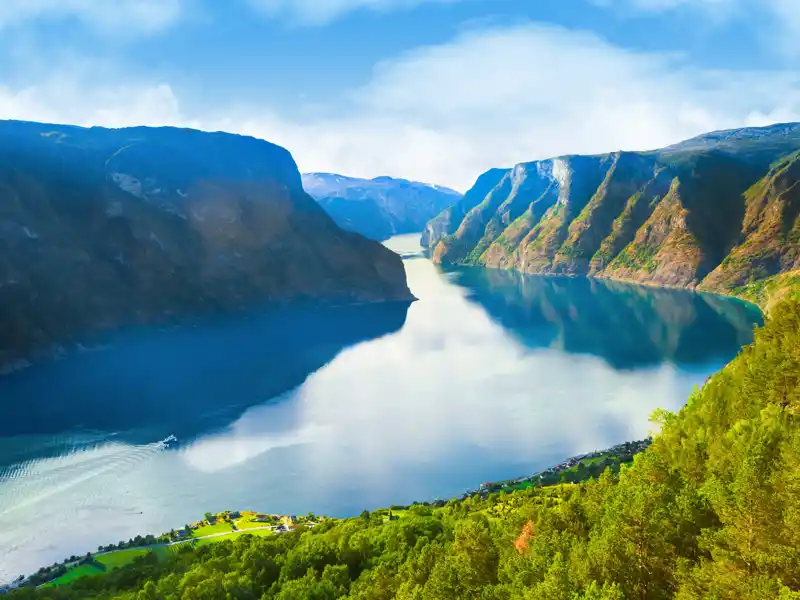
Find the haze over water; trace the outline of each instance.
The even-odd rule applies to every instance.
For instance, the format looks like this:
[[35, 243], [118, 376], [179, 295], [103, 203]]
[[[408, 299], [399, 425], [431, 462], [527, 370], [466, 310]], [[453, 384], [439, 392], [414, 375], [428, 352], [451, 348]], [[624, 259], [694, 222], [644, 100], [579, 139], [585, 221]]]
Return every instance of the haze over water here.
[[[103, 349], [28, 369], [0, 379], [0, 401], [6, 415], [0, 428], [0, 581], [137, 534], [159, 533], [197, 519], [207, 511], [248, 509], [295, 514], [355, 515], [364, 509], [455, 496], [483, 482], [534, 473], [572, 455], [647, 436], [654, 408], [679, 409], [691, 391], [752, 340], [752, 325], [762, 320], [756, 308], [728, 298], [581, 279], [526, 277], [510, 272], [470, 269], [442, 273], [419, 251], [418, 236], [398, 236], [386, 244], [404, 256], [410, 287], [419, 301], [412, 304], [324, 309], [299, 308], [273, 313], [215, 319], [193, 327], [128, 331]], [[179, 440], [173, 447], [161, 443], [172, 434]]]

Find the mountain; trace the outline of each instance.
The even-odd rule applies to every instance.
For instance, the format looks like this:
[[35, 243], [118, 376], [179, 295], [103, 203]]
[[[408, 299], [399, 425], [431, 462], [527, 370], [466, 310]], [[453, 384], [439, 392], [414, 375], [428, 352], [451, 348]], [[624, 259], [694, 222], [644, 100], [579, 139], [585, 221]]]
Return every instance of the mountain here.
[[384, 240], [394, 235], [420, 232], [427, 222], [442, 211], [460, 200], [463, 196], [456, 191], [443, 187], [388, 177], [380, 177], [370, 180], [325, 173], [308, 173], [302, 175], [304, 189], [317, 200], [340, 227], [376, 240]]
[[618, 152], [594, 156], [566, 156], [520, 164], [510, 169], [493, 169], [482, 175], [460, 201], [427, 224], [422, 237], [423, 244], [433, 249], [434, 259], [442, 264], [467, 264], [516, 269], [527, 273], [581, 275], [736, 294], [768, 305], [800, 279], [800, 123], [710, 133], [661, 150], [645, 152]]
[[49, 353], [54, 345], [77, 342], [88, 331], [113, 329], [127, 324], [167, 322], [178, 318], [296, 300], [333, 303], [411, 300], [400, 258], [381, 245], [339, 228], [302, 188], [301, 177], [289, 152], [268, 142], [244, 136], [171, 128], [102, 129], [0, 120], [0, 315], [0, 364], [41, 353]]

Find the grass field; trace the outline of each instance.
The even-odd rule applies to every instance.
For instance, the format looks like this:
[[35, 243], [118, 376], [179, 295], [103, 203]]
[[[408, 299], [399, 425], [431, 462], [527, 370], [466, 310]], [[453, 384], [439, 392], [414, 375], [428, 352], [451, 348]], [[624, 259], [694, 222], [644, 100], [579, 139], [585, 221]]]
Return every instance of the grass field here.
[[[122, 567], [133, 562], [137, 558], [145, 555], [152, 551], [147, 549], [128, 549], [110, 553], [106, 555], [98, 557], [95, 560], [105, 566], [107, 571]], [[76, 579], [92, 575], [102, 574], [104, 571], [100, 568], [94, 565], [83, 564], [69, 568], [68, 572], [54, 581], [47, 584], [42, 587], [51, 587], [64, 585]]]
[[188, 546], [202, 546], [229, 540], [236, 536], [246, 534], [265, 537], [266, 536], [277, 535], [271, 530], [264, 529], [262, 530], [242, 530], [235, 532], [230, 532], [226, 535], [221, 535], [211, 538], [194, 540], [190, 539], [185, 542], [169, 546], [159, 547], [152, 550], [156, 553], [160, 560], [164, 560], [173, 554], [179, 552], [181, 548]]
[[152, 550], [144, 549], [128, 549], [115, 552], [102, 556], [96, 558], [96, 561], [106, 566], [107, 569], [113, 569], [121, 567], [131, 563], [137, 558], [148, 554]]
[[193, 531], [192, 536], [196, 538], [214, 534], [233, 531], [229, 523], [220, 520], [213, 525], [204, 525]]
[[196, 546], [202, 546], [217, 543], [224, 541], [231, 540], [234, 536], [243, 535], [245, 534], [264, 537], [268, 536], [277, 535], [271, 530], [244, 530], [237, 532], [233, 532], [228, 535], [224, 535], [206, 539], [198, 540], [195, 543]]
[[526, 481], [514, 484], [502, 487], [502, 491], [511, 491], [524, 489], [533, 485], [530, 481]]
[[269, 526], [273, 525], [273, 523], [267, 522], [262, 522], [250, 521], [243, 519], [236, 522], [237, 528], [241, 530], [260, 527]]
[[[186, 546], [203, 546], [232, 539], [235, 536], [246, 534], [262, 537], [276, 535], [273, 530], [264, 528], [274, 525], [274, 523], [256, 522], [249, 520], [258, 513], [242, 513], [242, 518], [236, 522], [237, 531], [233, 530], [230, 523], [221, 519], [213, 525], [205, 525], [200, 527], [192, 532], [192, 537], [180, 543], [168, 546], [160, 546], [152, 549], [138, 548], [132, 548], [114, 551], [94, 558], [99, 565], [84, 564], [69, 568], [66, 574], [41, 587], [54, 587], [64, 585], [76, 579], [88, 576], [101, 574], [106, 571], [121, 568], [132, 563], [138, 558], [146, 555], [151, 552], [155, 553], [159, 560], [166, 560]], [[202, 537], [216, 535], [216, 537], [204, 539], [196, 539]]]
[[76, 579], [81, 578], [86, 576], [102, 574], [103, 570], [91, 565], [81, 565], [70, 568], [66, 574], [47, 584], [41, 587], [55, 587], [66, 584]]

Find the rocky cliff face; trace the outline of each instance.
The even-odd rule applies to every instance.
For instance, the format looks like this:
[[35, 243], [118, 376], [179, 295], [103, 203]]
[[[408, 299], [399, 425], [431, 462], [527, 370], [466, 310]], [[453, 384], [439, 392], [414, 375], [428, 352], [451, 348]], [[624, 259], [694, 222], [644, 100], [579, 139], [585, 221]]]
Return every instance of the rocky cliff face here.
[[89, 129], [75, 127], [4, 121], [0, 127], [0, 364], [82, 338], [84, 332], [135, 323], [156, 323], [180, 317], [299, 299], [338, 303], [411, 300], [400, 258], [379, 244], [340, 229], [302, 188], [300, 175], [290, 154], [282, 148], [254, 138], [171, 128]]
[[448, 188], [388, 177], [380, 177], [370, 180], [325, 173], [309, 173], [302, 176], [303, 186], [342, 228], [359, 233], [372, 239], [384, 240], [394, 235], [420, 232], [429, 220], [462, 198], [461, 194]]
[[779, 275], [782, 282], [793, 278], [785, 276], [800, 269], [800, 123], [713, 133], [656, 152], [620, 152], [597, 156], [569, 156], [523, 164], [507, 170], [492, 170], [482, 176], [461, 202], [429, 223], [422, 241], [434, 250], [434, 259], [444, 264], [467, 264], [516, 269], [526, 273], [584, 275], [658, 285], [688, 287], [751, 296], [752, 288], [760, 281]]
[[467, 213], [478, 205], [485, 197], [500, 181], [507, 173], [501, 169], [492, 169], [479, 177], [476, 183], [459, 201], [445, 209], [425, 225], [422, 235], [421, 242], [424, 247], [433, 247], [443, 238], [454, 233], [461, 223]]

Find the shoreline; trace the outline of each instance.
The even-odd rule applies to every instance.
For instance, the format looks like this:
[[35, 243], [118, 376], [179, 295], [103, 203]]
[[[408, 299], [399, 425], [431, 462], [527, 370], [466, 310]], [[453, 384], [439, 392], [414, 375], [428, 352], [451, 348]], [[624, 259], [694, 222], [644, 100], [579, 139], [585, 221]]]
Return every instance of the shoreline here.
[[[575, 279], [584, 278], [589, 280], [608, 281], [630, 285], [651, 288], [673, 290], [681, 290], [697, 294], [706, 294], [736, 300], [757, 308], [764, 317], [768, 315], [772, 297], [781, 294], [783, 287], [763, 299], [760, 304], [751, 297], [731, 291], [704, 289], [697, 285], [677, 285], [648, 281], [637, 281], [632, 279], [600, 275], [569, 273], [529, 273], [514, 267], [495, 267], [479, 264], [468, 264], [464, 263], [446, 264], [432, 260], [432, 249], [423, 246], [426, 255], [432, 263], [443, 270], [463, 268], [474, 268], [513, 272], [522, 276], [534, 277], [565, 278]], [[780, 273], [761, 280], [762, 281], [791, 274], [790, 272]]]
[[[476, 495], [485, 496], [496, 492], [510, 493], [518, 489], [535, 486], [559, 485], [559, 482], [550, 482], [547, 478], [568, 472], [587, 461], [595, 461], [589, 464], [603, 465], [602, 460], [611, 457], [620, 458], [618, 465], [626, 464], [637, 454], [647, 449], [652, 444], [652, 437], [642, 440], [624, 442], [602, 450], [596, 450], [570, 457], [544, 470], [530, 475], [492, 482], [483, 483], [476, 488], [466, 490], [463, 494], [445, 500], [437, 499], [433, 501], [414, 502], [401, 508], [405, 510], [410, 506], [418, 505], [440, 507], [453, 500], [463, 501]], [[176, 530], [156, 536], [147, 533], [142, 540], [151, 537], [157, 540], [169, 535], [170, 541], [157, 542], [139, 546], [132, 545], [120, 548], [110, 545], [107, 550], [80, 556], [76, 555], [70, 560], [59, 564], [67, 569], [84, 563], [88, 557], [95, 558], [117, 553], [141, 550], [152, 550], [158, 547], [167, 547], [184, 544], [193, 544], [200, 540], [230, 536], [258, 530], [271, 530], [278, 534], [293, 530], [295, 524], [303, 525], [295, 516], [275, 515], [242, 510], [243, 511], [226, 511], [215, 516], [214, 524], [226, 520], [224, 515], [254, 515], [259, 518], [270, 518], [275, 524], [257, 527], [241, 528], [237, 526], [230, 531], [212, 533], [208, 535], [181, 537], [176, 533], [184, 530]], [[30, 585], [29, 581], [41, 572], [36, 572], [0, 586], [0, 592]], [[57, 580], [57, 577], [35, 585], [37, 588]], [[309, 528], [329, 518], [321, 515]], [[389, 511], [400, 510], [399, 506], [389, 507]], [[352, 516], [334, 520], [344, 520], [358, 517]], [[202, 522], [193, 524], [198, 527], [203, 527]], [[260, 522], [256, 518], [251, 522]]]
[[[98, 572], [93, 574], [99, 574], [116, 567], [108, 567], [98, 559], [117, 554], [128, 553], [132, 555], [132, 561], [145, 553], [182, 545], [246, 534], [256, 535], [266, 533], [277, 535], [291, 531], [300, 526], [311, 529], [329, 518], [321, 515], [298, 516], [294, 515], [269, 514], [253, 511], [225, 511], [217, 514], [207, 513], [204, 518], [178, 529], [173, 529], [157, 536], [153, 534], [138, 535], [127, 542], [98, 547], [97, 551], [79, 555], [73, 555], [68, 559], [40, 569], [28, 575], [21, 575], [12, 581], [0, 582], [0, 594], [22, 587], [30, 587], [41, 588], [56, 583], [75, 569], [87, 566], [95, 568]], [[201, 535], [194, 535], [204, 529], [208, 530]]]
[[[624, 442], [602, 450], [596, 450], [570, 457], [555, 465], [544, 470], [531, 475], [493, 482], [482, 483], [478, 488], [468, 490], [458, 499], [462, 500], [475, 495], [487, 495], [496, 491], [506, 491], [512, 487], [527, 483], [547, 485], [540, 483], [548, 476], [563, 473], [577, 467], [584, 461], [600, 459], [612, 456], [632, 457], [647, 449], [652, 443], [654, 438], [650, 437], [643, 440]], [[623, 460], [623, 464], [629, 461]]]

